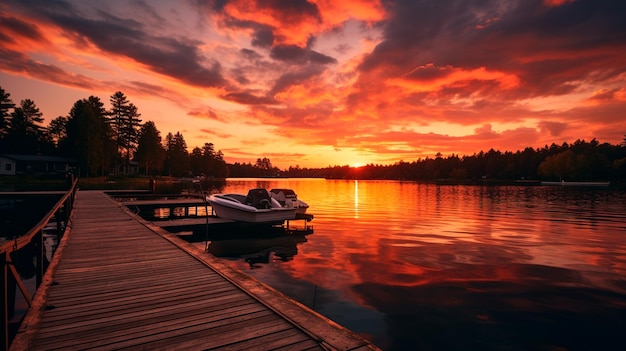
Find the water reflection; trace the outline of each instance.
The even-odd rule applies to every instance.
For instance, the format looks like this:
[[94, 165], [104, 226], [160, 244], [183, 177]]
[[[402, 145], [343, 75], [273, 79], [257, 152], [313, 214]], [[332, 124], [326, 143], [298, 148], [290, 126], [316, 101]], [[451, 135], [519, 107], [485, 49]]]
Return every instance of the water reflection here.
[[[261, 264], [265, 269], [252, 270], [239, 260], [232, 264], [311, 307], [315, 294], [315, 309], [389, 350], [438, 349], [613, 349], [626, 348], [626, 342], [619, 338], [626, 322], [626, 193], [602, 189], [584, 189], [553, 187], [441, 186], [407, 182], [298, 180], [267, 181], [266, 188], [285, 187], [294, 189], [300, 198], [308, 202], [315, 217], [315, 234], [298, 247], [298, 258], [287, 262]], [[240, 192], [258, 184], [253, 181], [228, 181], [224, 191]]]
[[259, 263], [270, 263], [271, 260], [278, 260], [283, 262], [292, 261], [298, 252], [297, 245], [307, 241], [306, 237], [302, 234], [287, 233], [283, 235], [275, 235], [268, 237], [247, 237], [235, 239], [215, 240], [211, 240], [207, 247], [207, 251], [217, 257], [222, 257], [234, 259], [242, 259], [250, 265], [250, 268], [260, 268]]
[[357, 219], [359, 218], [359, 212], [358, 214], [359, 206], [359, 195], [358, 180], [355, 180], [354, 183], [354, 209], [355, 215], [354, 213], [354, 218]]

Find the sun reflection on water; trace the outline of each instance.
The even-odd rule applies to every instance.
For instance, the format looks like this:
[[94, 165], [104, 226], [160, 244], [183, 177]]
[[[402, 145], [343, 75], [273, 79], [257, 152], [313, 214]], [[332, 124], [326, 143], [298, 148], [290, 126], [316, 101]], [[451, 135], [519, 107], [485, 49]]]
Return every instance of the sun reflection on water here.
[[359, 218], [359, 185], [358, 180], [355, 180], [354, 185], [354, 218], [357, 219]]
[[[626, 193], [618, 192], [518, 186], [476, 186], [438, 185], [396, 181], [317, 180], [313, 181], [283, 180], [270, 182], [269, 186], [293, 188], [301, 199], [310, 204], [309, 212], [315, 215], [313, 234], [297, 247], [297, 255], [289, 262], [271, 263], [266, 270], [255, 270], [250, 273], [301, 302], [311, 301], [311, 293], [305, 287], [314, 287], [317, 294], [316, 310], [354, 331], [363, 333], [384, 349], [398, 340], [421, 342], [427, 335], [413, 332], [424, 328], [439, 336], [450, 332], [449, 325], [455, 325], [455, 335], [465, 340], [491, 340], [487, 348], [526, 342], [528, 334], [545, 335], [542, 328], [562, 324], [581, 329], [595, 328], [583, 341], [599, 341], [594, 335], [603, 335], [600, 345], [609, 345], [619, 324], [617, 316], [626, 315], [626, 238], [622, 233], [626, 225]], [[555, 348], [575, 345], [570, 342], [571, 335], [555, 333], [542, 342]], [[448, 338], [440, 337], [430, 345], [445, 348]], [[387, 327], [373, 332], [368, 326], [382, 323]], [[509, 339], [500, 342], [492, 337], [500, 332]], [[490, 324], [488, 328], [477, 329], [476, 323]], [[356, 320], [350, 316], [357, 312], [364, 317]], [[526, 349], [538, 346], [530, 341]], [[433, 315], [441, 324], [433, 323]]]

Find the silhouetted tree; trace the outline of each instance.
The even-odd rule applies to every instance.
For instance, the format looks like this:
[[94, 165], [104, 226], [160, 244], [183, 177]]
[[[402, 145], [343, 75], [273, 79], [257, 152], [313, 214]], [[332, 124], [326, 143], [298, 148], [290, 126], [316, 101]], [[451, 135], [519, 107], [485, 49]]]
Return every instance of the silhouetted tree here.
[[156, 127], [155, 123], [152, 121], [148, 121], [140, 128], [137, 149], [135, 153], [135, 160], [139, 163], [143, 165], [145, 174], [157, 174], [162, 172], [165, 159], [165, 150], [162, 145], [162, 139], [160, 133]]
[[166, 168], [168, 175], [177, 177], [189, 175], [190, 170], [189, 157], [187, 150], [187, 146], [183, 136], [179, 131], [174, 135], [168, 133], [165, 140], [166, 156]]
[[278, 169], [273, 167], [271, 162], [269, 158], [263, 157], [265, 158], [258, 158], [256, 162], [255, 166], [259, 171], [257, 176], [273, 176], [280, 172], [279, 171]]
[[0, 87], [0, 139], [7, 133], [8, 129], [8, 120], [11, 114], [10, 110], [14, 108], [15, 105], [10, 98], [10, 94]]
[[61, 149], [66, 154], [72, 156], [78, 160], [80, 167], [79, 172], [81, 176], [95, 176], [99, 174], [105, 174], [109, 164], [109, 148], [108, 144], [110, 133], [106, 118], [103, 114], [99, 98], [92, 96], [90, 98], [77, 101], [71, 109], [66, 126], [66, 138], [61, 141]]
[[62, 116], [58, 116], [56, 119], [51, 120], [47, 128], [47, 133], [51, 139], [54, 144], [58, 147], [61, 140], [65, 138], [67, 134], [66, 129], [68, 120], [67, 117]]
[[[132, 153], [136, 148], [138, 141], [138, 131], [141, 126], [140, 114], [138, 112], [138, 108], [128, 100], [126, 96], [120, 91], [119, 91], [110, 96], [110, 102], [112, 107], [109, 113], [112, 128], [114, 132], [114, 136], [119, 154], [123, 155], [124, 173], [126, 173], [129, 160], [131, 159]], [[116, 161], [116, 174], [119, 173], [117, 159]]]
[[198, 175], [205, 174], [205, 171], [206, 167], [204, 167], [203, 162], [202, 150], [198, 147], [194, 147], [192, 151], [189, 156], [190, 161], [190, 165], [191, 171], [193, 175]]
[[48, 141], [47, 137], [41, 124], [43, 120], [42, 114], [33, 101], [29, 99], [21, 100], [20, 106], [15, 108], [10, 116], [7, 132], [5, 137], [6, 141], [5, 150], [9, 152], [27, 154], [40, 153], [46, 148], [44, 144]]

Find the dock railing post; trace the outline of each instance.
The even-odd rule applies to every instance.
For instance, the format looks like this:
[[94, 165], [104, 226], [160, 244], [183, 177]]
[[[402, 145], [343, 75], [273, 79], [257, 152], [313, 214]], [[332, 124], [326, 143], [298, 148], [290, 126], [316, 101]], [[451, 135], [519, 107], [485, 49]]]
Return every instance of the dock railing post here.
[[41, 284], [43, 280], [43, 276], [45, 272], [44, 261], [45, 255], [45, 251], [43, 243], [43, 228], [33, 237], [36, 254], [36, 288], [38, 289]]
[[56, 238], [57, 246], [60, 242], [62, 235], [62, 223], [61, 219], [62, 207], [66, 212], [67, 210], [67, 201], [66, 203], [65, 201], [64, 206], [58, 208], [55, 214], [56, 222]]
[[13, 317], [15, 310], [15, 300], [18, 287], [30, 309], [32, 302], [32, 297], [21, 280], [14, 263], [19, 252], [29, 245], [33, 245], [36, 257], [36, 287], [39, 288], [43, 281], [43, 277], [48, 265], [44, 243], [44, 229], [52, 220], [53, 215], [57, 217], [57, 236], [62, 236], [61, 216], [65, 218], [66, 228], [69, 221], [77, 189], [78, 179], [72, 177], [72, 186], [68, 191], [40, 221], [33, 228], [23, 235], [16, 236], [14, 242], [5, 242], [0, 245], [0, 285], [0, 302], [2, 309], [0, 320], [1, 335], [0, 340], [0, 351], [8, 349], [10, 344], [9, 335], [9, 322]]
[[1, 323], [2, 331], [1, 344], [4, 350], [8, 350], [9, 346], [8, 326], [9, 316], [8, 280], [8, 276], [7, 257], [8, 253], [2, 252], [0, 255], [0, 281], [2, 281], [2, 288], [0, 292], [1, 295], [0, 298], [2, 301], [2, 319]]

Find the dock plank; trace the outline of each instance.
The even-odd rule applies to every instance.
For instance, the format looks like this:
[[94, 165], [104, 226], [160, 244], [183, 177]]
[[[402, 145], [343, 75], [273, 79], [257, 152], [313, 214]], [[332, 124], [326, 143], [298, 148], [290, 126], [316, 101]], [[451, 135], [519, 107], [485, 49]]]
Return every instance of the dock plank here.
[[[121, 204], [99, 191], [78, 191], [69, 231], [63, 239], [30, 309], [10, 350], [73, 350], [168, 349], [261, 350], [273, 348], [291, 350], [324, 350], [333, 342], [335, 349], [348, 350], [360, 348], [375, 350], [374, 346], [363, 339], [339, 327], [256, 281], [217, 262], [206, 253], [201, 252], [154, 225], [142, 220]], [[268, 300], [282, 300], [278, 306], [291, 306], [287, 314], [280, 312]], [[272, 298], [263, 298], [258, 292], [263, 292]], [[293, 311], [306, 317], [294, 317]], [[316, 325], [305, 325], [313, 320]], [[245, 284], [254, 284], [252, 290]]]

